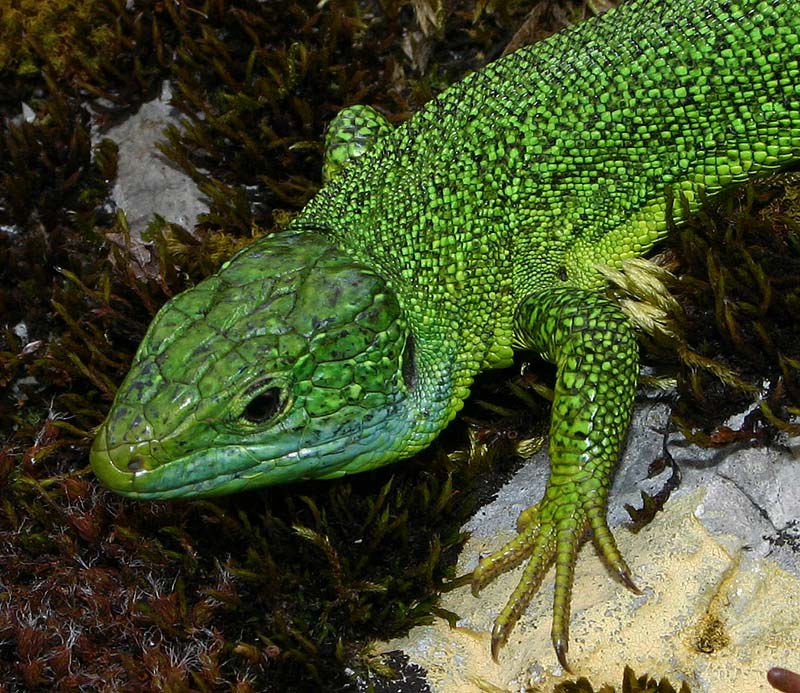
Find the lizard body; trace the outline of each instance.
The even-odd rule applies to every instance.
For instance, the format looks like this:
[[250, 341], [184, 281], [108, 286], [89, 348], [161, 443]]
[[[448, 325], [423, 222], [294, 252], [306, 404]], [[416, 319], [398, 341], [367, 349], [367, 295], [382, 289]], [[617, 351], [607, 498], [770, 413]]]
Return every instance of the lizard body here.
[[[500, 59], [445, 91], [407, 122], [377, 139], [359, 159], [347, 162], [282, 234], [263, 238], [228, 261], [217, 274], [169, 302], [153, 321], [92, 449], [91, 462], [99, 478], [116, 491], [135, 498], [165, 498], [215, 494], [308, 478], [331, 478], [393, 462], [424, 449], [458, 412], [478, 371], [509, 365], [515, 346], [536, 350], [558, 366], [550, 434], [551, 478], [543, 501], [521, 515], [519, 537], [480, 564], [473, 577], [476, 592], [500, 573], [530, 557], [522, 582], [494, 626], [493, 653], [504, 643], [551, 561], [557, 568], [552, 638], [561, 663], [566, 664], [570, 593], [576, 550], [587, 528], [608, 564], [630, 587], [634, 586], [605, 521], [607, 489], [629, 420], [638, 368], [636, 344], [630, 324], [617, 307], [599, 294], [604, 282], [595, 267], [642, 255], [667, 233], [669, 200], [683, 198], [690, 212], [709, 194], [800, 158], [800, 12], [787, 0], [633, 0], [605, 15]], [[674, 221], [681, 222], [684, 206], [674, 205]]]

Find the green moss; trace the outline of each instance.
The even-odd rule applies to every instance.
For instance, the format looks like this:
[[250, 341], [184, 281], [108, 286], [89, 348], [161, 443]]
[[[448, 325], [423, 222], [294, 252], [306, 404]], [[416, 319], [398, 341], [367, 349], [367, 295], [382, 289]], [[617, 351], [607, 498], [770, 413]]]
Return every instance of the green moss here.
[[[691, 693], [691, 688], [684, 681], [678, 690], [665, 678], [657, 680], [647, 675], [637, 676], [630, 667], [626, 666], [624, 670], [623, 679], [620, 689], [621, 693], [677, 693]], [[586, 678], [582, 677], [577, 680], [562, 683], [555, 686], [554, 693], [594, 693], [595, 689]], [[607, 685], [597, 689], [597, 693], [616, 693], [617, 688]]]
[[0, 71], [16, 71], [19, 76], [27, 76], [39, 72], [43, 58], [59, 73], [64, 73], [75, 58], [74, 52], [76, 47], [86, 46], [89, 52], [84, 55], [87, 59], [109, 40], [111, 33], [110, 27], [102, 23], [98, 24], [98, 8], [103, 6], [104, 0], [15, 0], [4, 6], [2, 23], [0, 27]]

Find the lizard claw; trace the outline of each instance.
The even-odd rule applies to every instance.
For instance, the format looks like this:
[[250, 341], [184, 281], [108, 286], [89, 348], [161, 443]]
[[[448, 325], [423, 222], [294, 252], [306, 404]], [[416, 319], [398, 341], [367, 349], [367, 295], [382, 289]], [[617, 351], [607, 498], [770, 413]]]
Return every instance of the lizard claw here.
[[553, 643], [557, 658], [562, 668], [567, 672], [571, 674], [573, 673], [568, 664], [566, 656], [568, 651], [568, 643], [567, 639], [562, 637], [563, 638], [554, 639]]
[[493, 661], [497, 664], [499, 664], [499, 654], [501, 649], [507, 641], [508, 633], [504, 627], [496, 622], [495, 623], [492, 630], [491, 647], [491, 654]]
[[518, 585], [494, 623], [491, 640], [491, 653], [494, 661], [498, 662], [500, 653], [516, 623], [528, 607], [550, 565], [554, 563], [556, 569], [551, 638], [558, 661], [566, 672], [570, 671], [567, 660], [570, 606], [575, 560], [582, 538], [588, 529], [593, 530], [595, 545], [607, 563], [627, 587], [637, 594], [641, 593], [632, 580], [630, 571], [620, 554], [605, 520], [605, 501], [589, 495], [588, 503], [579, 491], [576, 496], [563, 495], [563, 488], [554, 493], [549, 489], [540, 505], [533, 506], [522, 513], [518, 522], [519, 533], [499, 550], [481, 560], [472, 577], [472, 590], [475, 595], [499, 575], [512, 569], [527, 559], [528, 563]]

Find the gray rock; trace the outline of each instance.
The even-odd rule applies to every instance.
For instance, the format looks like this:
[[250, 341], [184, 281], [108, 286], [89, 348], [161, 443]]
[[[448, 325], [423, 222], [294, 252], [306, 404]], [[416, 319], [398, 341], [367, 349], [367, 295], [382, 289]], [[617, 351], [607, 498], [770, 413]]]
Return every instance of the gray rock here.
[[142, 105], [138, 112], [121, 124], [109, 130], [105, 135], [117, 143], [119, 150], [119, 162], [118, 175], [112, 194], [117, 206], [125, 211], [133, 237], [138, 239], [156, 214], [171, 222], [180, 224], [191, 231], [196, 223], [198, 215], [208, 210], [199, 190], [191, 178], [164, 157], [156, 147], [156, 143], [164, 139], [163, 132], [167, 124], [178, 124], [177, 112], [169, 105], [170, 87], [166, 82], [160, 97]]

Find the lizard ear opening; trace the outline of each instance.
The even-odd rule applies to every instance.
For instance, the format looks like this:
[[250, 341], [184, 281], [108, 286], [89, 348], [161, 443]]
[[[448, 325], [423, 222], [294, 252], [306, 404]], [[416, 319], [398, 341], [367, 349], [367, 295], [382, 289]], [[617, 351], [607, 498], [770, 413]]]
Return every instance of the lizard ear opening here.
[[402, 357], [402, 376], [406, 387], [409, 391], [413, 390], [417, 382], [417, 372], [415, 356], [415, 341], [413, 333], [409, 332], [404, 347]]

